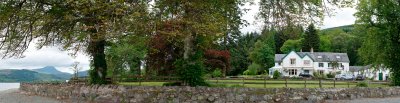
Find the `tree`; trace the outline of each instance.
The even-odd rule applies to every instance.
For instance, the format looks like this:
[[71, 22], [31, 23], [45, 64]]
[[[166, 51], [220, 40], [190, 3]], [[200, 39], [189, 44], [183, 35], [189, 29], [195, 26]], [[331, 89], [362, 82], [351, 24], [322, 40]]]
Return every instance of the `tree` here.
[[234, 46], [230, 48], [231, 59], [230, 60], [231, 68], [229, 72], [228, 71], [228, 75], [232, 75], [235, 76], [243, 73], [246, 69], [252, 62], [249, 57], [249, 54], [251, 50], [252, 52], [255, 42], [260, 38], [260, 34], [259, 34], [255, 32], [251, 32], [253, 33], [248, 33], [243, 35], [239, 35], [236, 42], [233, 44]]
[[266, 28], [272, 28], [279, 29], [283, 27], [292, 27], [300, 25], [303, 26], [307, 25], [310, 23], [319, 23], [323, 18], [325, 13], [329, 13], [333, 8], [334, 7], [328, 6], [328, 4], [341, 7], [351, 6], [353, 0], [262, 0], [259, 2], [260, 8], [259, 15], [259, 19], [262, 19], [264, 23]]
[[263, 39], [258, 40], [254, 45], [254, 47], [253, 52], [252, 50], [249, 54], [250, 61], [251, 59], [253, 63], [255, 63], [261, 65], [262, 69], [262, 70], [259, 71], [265, 70], [269, 70], [268, 69], [274, 66], [275, 51], [274, 36], [271, 32], [265, 31], [263, 32], [264, 36]]
[[[366, 38], [367, 45], [363, 45], [361, 50], [365, 53], [370, 52], [372, 57], [379, 58], [375, 60], [368, 60], [376, 63], [380, 63], [382, 59], [380, 58], [384, 57], [382, 62], [386, 67], [390, 68], [392, 80], [392, 84], [396, 86], [400, 86], [400, 63], [398, 63], [400, 60], [399, 52], [400, 50], [400, 20], [397, 18], [400, 18], [400, 12], [395, 12], [400, 10], [400, 1], [396, 0], [360, 0], [357, 8], [358, 12], [355, 15], [357, 18], [356, 24], [364, 28], [369, 31], [375, 31], [369, 33], [370, 37]], [[378, 44], [370, 44], [376, 41]], [[365, 48], [372, 48], [368, 50]]]
[[301, 49], [301, 45], [303, 44], [301, 44], [303, 39], [300, 39], [296, 40], [287, 40], [280, 49], [283, 53], [289, 53], [291, 51], [300, 51]]
[[73, 71], [73, 78], [76, 78], [80, 75], [78, 74], [79, 72], [82, 68], [80, 68], [78, 67], [79, 63], [80, 62], [75, 62], [70, 66], [72, 66], [71, 70]]
[[[182, 81], [186, 85], [195, 86], [199, 85], [204, 84], [199, 74], [189, 76], [188, 74], [194, 73], [204, 73], [196, 70], [192, 71], [189, 71], [193, 68], [203, 69], [204, 65], [202, 61], [204, 51], [210, 48], [215, 41], [224, 36], [228, 31], [226, 27], [234, 27], [227, 23], [233, 19], [231, 19], [232, 15], [227, 16], [228, 12], [234, 12], [231, 10], [237, 11], [237, 9], [233, 9], [230, 7], [240, 4], [242, 0], [216, 0], [196, 1], [169, 0], [165, 1], [159, 0], [161, 1], [155, 1], [155, 5], [154, 10], [156, 15], [156, 25], [162, 25], [161, 28], [157, 28], [157, 34], [161, 35], [165, 35], [168, 40], [174, 41], [174, 47], [183, 47], [178, 51], [179, 59], [176, 60], [175, 66], [181, 68], [178, 71]], [[241, 20], [239, 17], [234, 20]], [[201, 80], [199, 81], [192, 81], [194, 80]]]
[[314, 51], [320, 51], [319, 49], [320, 43], [320, 39], [316, 29], [315, 30], [314, 24], [310, 24], [307, 28], [307, 29], [304, 36], [304, 40], [301, 41], [303, 41], [302, 46], [302, 50], [305, 51], [310, 51], [312, 47]]
[[0, 33], [0, 49], [3, 50], [4, 57], [17, 56], [21, 56], [23, 52], [27, 49], [31, 41], [33, 40], [37, 41], [38, 48], [45, 46], [61, 45], [64, 50], [73, 50], [75, 55], [78, 51], [84, 51], [90, 55], [92, 60], [92, 69], [90, 73], [91, 83], [98, 84], [105, 84], [106, 82], [107, 65], [104, 52], [105, 47], [108, 41], [120, 36], [129, 35], [136, 30], [143, 28], [147, 28], [148, 24], [143, 22], [147, 15], [147, 1], [134, 1], [130, 0], [126, 1], [98, 1], [76, 0], [59, 1], [49, 0], [9, 0], [11, 1], [0, 2], [1, 7], [0, 14], [0, 31], [5, 31]]

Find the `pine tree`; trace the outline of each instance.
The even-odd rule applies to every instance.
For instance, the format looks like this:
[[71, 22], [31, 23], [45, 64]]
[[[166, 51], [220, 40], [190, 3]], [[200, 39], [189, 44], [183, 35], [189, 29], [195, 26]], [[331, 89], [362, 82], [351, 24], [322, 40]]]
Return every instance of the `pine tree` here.
[[304, 39], [302, 45], [303, 52], [304, 51], [310, 51], [311, 47], [312, 49], [313, 47], [314, 51], [319, 51], [320, 39], [318, 33], [317, 35], [317, 30], [315, 28], [313, 24], [310, 24], [307, 28], [307, 30], [305, 32]]

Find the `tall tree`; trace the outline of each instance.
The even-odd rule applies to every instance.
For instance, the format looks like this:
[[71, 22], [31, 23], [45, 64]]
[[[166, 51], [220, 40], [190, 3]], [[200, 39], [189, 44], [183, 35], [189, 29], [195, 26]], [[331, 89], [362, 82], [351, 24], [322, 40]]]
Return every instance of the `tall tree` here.
[[[398, 63], [400, 60], [400, 20], [397, 18], [400, 18], [400, 11], [400, 0], [360, 0], [357, 8], [358, 12], [354, 15], [357, 17], [356, 24], [362, 26], [368, 30], [372, 30], [371, 37], [367, 38], [366, 42], [373, 42], [374, 40], [378, 42], [376, 45], [372, 44], [364, 45], [364, 47], [373, 47], [369, 50], [374, 54], [380, 53], [380, 55], [371, 55], [377, 58], [380, 58], [380, 56], [384, 56], [383, 63], [386, 67], [390, 68], [392, 84], [400, 87], [400, 63]], [[366, 50], [365, 48], [360, 50]], [[376, 60], [382, 60], [381, 58]]]
[[234, 47], [232, 48], [230, 48], [231, 58], [231, 68], [229, 72], [228, 71], [228, 75], [232, 75], [235, 76], [243, 73], [246, 69], [251, 63], [252, 62], [249, 58], [249, 52], [253, 50], [255, 42], [257, 42], [261, 35], [255, 32], [251, 32], [253, 33], [248, 33], [244, 35], [240, 35], [237, 40]]
[[303, 51], [310, 51], [312, 47], [314, 50], [315, 51], [320, 51], [319, 49], [320, 43], [320, 39], [316, 29], [315, 30], [314, 24], [310, 24], [307, 28], [305, 32], [304, 39], [302, 43], [302, 47]]
[[261, 65], [262, 69], [263, 70], [267, 70], [272, 67], [273, 67], [274, 63], [275, 51], [275, 43], [274, 34], [273, 36], [274, 31], [269, 31], [265, 30], [261, 33], [264, 35], [262, 35], [263, 37], [254, 44], [254, 48], [249, 54], [249, 58], [256, 64]]
[[302, 43], [303, 39], [299, 39], [297, 40], [287, 40], [280, 49], [282, 52], [287, 54], [288, 53], [291, 51], [300, 51], [302, 46]]
[[105, 84], [107, 67], [104, 50], [108, 40], [112, 40], [113, 38], [126, 35], [130, 35], [136, 28], [145, 27], [144, 23], [140, 23], [147, 12], [147, 1], [136, 1], [132, 0], [124, 1], [117, 1], [113, 0], [109, 1], [87, 0], [68, 0], [64, 1], [52, 0], [10, 0], [0, 2], [0, 31], [4, 31], [0, 33], [0, 49], [4, 51], [3, 53], [5, 57], [16, 56], [21, 56], [23, 52], [27, 49], [32, 40], [37, 40], [38, 49], [45, 46], [61, 45], [64, 50], [80, 51], [84, 51], [91, 56], [93, 69], [90, 71], [91, 82], [97, 84]]
[[[204, 81], [201, 76], [202, 71], [197, 69], [203, 69], [202, 57], [202, 53], [207, 49], [217, 40], [225, 35], [226, 33], [227, 22], [230, 21], [229, 16], [225, 15], [228, 9], [222, 9], [220, 8], [226, 5], [232, 5], [230, 2], [233, 0], [164, 0], [158, 0], [154, 2], [156, 3], [154, 10], [157, 16], [157, 25], [169, 25], [168, 29], [161, 29], [157, 28], [157, 33], [168, 36], [167, 37], [175, 40], [174, 46], [183, 46], [181, 55], [180, 53], [181, 60], [177, 60], [177, 68], [181, 68], [178, 73], [182, 80], [184, 84], [192, 86], [201, 85]], [[234, 4], [241, 3], [239, 2], [233, 2]], [[237, 10], [235, 9], [229, 9], [230, 10]], [[197, 73], [199, 74], [192, 74]]]

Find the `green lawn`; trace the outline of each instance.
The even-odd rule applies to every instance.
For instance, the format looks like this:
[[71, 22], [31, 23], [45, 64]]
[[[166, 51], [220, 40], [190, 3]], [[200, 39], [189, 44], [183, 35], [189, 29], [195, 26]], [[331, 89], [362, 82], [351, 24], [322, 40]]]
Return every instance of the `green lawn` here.
[[[227, 87], [236, 86], [243, 86], [242, 80], [219, 80], [218, 79], [218, 84], [216, 82], [217, 80], [207, 80], [207, 82], [208, 82], [215, 85], [220, 85], [229, 86]], [[164, 82], [142, 82], [139, 84], [139, 82], [121, 82], [120, 85], [124, 85], [139, 86], [139, 85], [143, 86], [162, 86]], [[264, 88], [264, 81], [262, 80], [245, 80], [245, 82], [244, 87], [257, 88]], [[266, 88], [281, 88], [285, 87], [285, 81], [283, 80], [267, 80], [266, 83]], [[304, 83], [304, 81], [298, 80], [288, 80], [288, 87], [291, 88], [305, 88]], [[319, 86], [319, 81], [317, 80], [311, 80], [306, 82], [311, 84], [307, 84], [307, 88], [318, 88]], [[345, 81], [337, 81], [336, 83], [336, 87], [339, 88], [347, 88], [349, 84]], [[333, 85], [333, 81], [321, 81], [324, 83], [329, 83], [327, 84], [323, 84], [322, 87], [334, 87]], [[369, 87], [388, 87], [388, 85], [380, 84], [370, 84]], [[357, 83], [348, 83], [350, 84], [349, 86], [351, 87], [355, 87]], [[252, 83], [263, 83], [261, 84], [250, 84]]]

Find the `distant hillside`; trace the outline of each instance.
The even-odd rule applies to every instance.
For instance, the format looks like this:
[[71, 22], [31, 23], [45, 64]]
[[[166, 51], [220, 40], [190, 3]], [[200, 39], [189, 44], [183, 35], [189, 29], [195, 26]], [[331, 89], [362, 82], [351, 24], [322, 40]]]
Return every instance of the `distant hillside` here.
[[0, 72], [0, 82], [26, 82], [43, 81], [62, 81], [66, 80], [62, 78], [54, 75], [41, 73], [29, 70], [24, 69], [20, 70], [8, 69], [1, 69]]
[[42, 68], [36, 69], [32, 69], [32, 71], [35, 71], [39, 73], [47, 74], [51, 74], [64, 79], [68, 79], [71, 78], [72, 74], [59, 71], [54, 67], [52, 66], [47, 66]]
[[82, 71], [78, 72], [78, 77], [87, 77], [88, 75], [88, 70], [84, 71]]
[[340, 29], [346, 32], [350, 32], [354, 29], [354, 25], [343, 25], [345, 26], [341, 26], [329, 28], [327, 28], [320, 31], [329, 31], [337, 29]]

